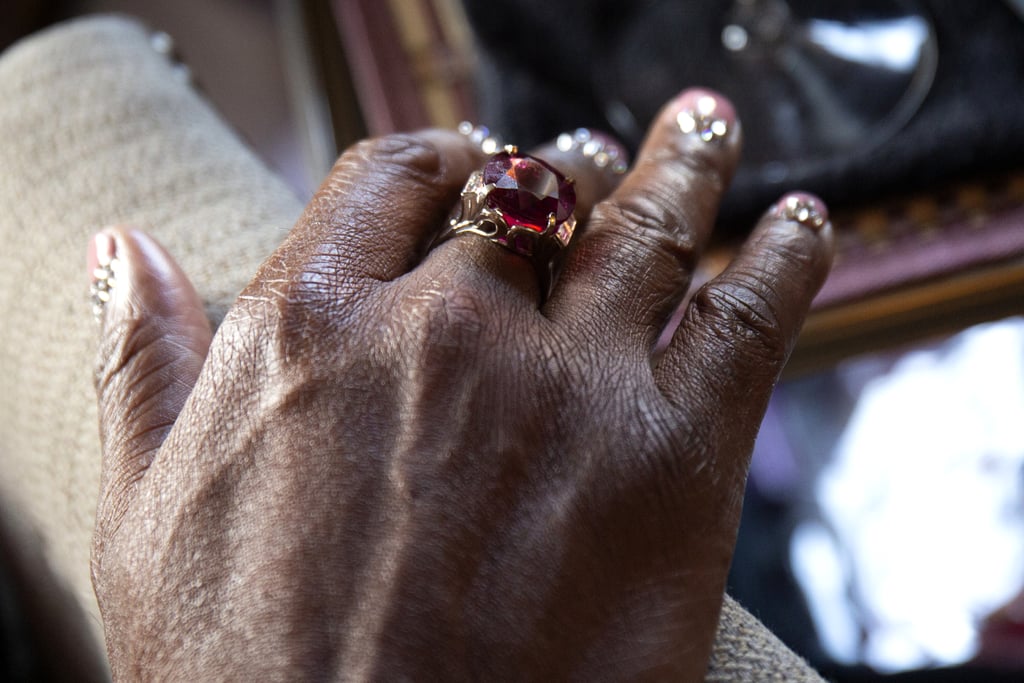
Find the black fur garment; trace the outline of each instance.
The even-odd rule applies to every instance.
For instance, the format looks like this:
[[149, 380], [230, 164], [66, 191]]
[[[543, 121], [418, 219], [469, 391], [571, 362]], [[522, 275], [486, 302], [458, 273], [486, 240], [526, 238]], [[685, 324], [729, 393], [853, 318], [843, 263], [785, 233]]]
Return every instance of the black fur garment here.
[[[721, 31], [731, 0], [520, 0], [514, 1], [464, 0], [482, 58], [479, 70], [480, 120], [510, 140], [527, 147], [583, 125], [615, 133], [635, 151], [643, 129], [661, 105], [684, 87], [709, 84], [739, 103], [748, 150], [722, 213], [723, 224], [745, 226], [784, 191], [799, 188], [818, 193], [835, 208], [866, 203], [889, 195], [932, 189], [946, 182], [986, 176], [1024, 167], [1024, 20], [1004, 1], [923, 0], [911, 3], [847, 0], [816, 4], [810, 0], [788, 0], [789, 4], [814, 16], [816, 6], [833, 15], [855, 8], [870, 15], [877, 7], [917, 7], [932, 23], [938, 54], [933, 83], [912, 115], [894, 130], [868, 131], [854, 148], [810, 158], [791, 158], [766, 174], [757, 156], [764, 141], [785, 141], [801, 131], [769, 124], [751, 94], [778, 101], [788, 96], [748, 80], [732, 79], [721, 45]], [[836, 71], [838, 106], [870, 110], [874, 97], [888, 86], [885, 82], [846, 80]]]

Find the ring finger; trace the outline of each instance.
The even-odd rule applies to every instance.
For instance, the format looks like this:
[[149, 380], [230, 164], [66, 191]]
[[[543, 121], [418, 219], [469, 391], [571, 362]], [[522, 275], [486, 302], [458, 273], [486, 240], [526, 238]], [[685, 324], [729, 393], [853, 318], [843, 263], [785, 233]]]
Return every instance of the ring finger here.
[[[431, 253], [424, 265], [436, 277], [449, 280], [455, 278], [480, 286], [484, 281], [476, 278], [486, 278], [491, 282], [499, 282], [522, 292], [532, 306], [536, 306], [546, 293], [548, 260], [540, 254], [529, 257], [511, 250], [498, 248], [486, 238], [470, 233], [442, 242]], [[575, 194], [574, 217], [580, 224], [585, 221], [593, 206], [605, 198], [614, 189], [625, 172], [627, 159], [625, 149], [609, 136], [585, 129], [561, 134], [557, 139], [530, 151], [529, 155], [541, 160], [573, 182]], [[531, 199], [524, 190], [520, 190], [526, 199]], [[545, 235], [540, 241], [555, 239]]]

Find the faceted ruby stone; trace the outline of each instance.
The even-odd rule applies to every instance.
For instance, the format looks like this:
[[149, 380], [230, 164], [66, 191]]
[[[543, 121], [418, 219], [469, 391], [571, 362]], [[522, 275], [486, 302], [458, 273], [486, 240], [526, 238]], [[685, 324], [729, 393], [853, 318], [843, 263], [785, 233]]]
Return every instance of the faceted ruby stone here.
[[519, 225], [542, 233], [547, 227], [549, 214], [555, 214], [556, 224], [560, 224], [571, 215], [576, 201], [574, 184], [545, 162], [532, 156], [502, 152], [493, 156], [484, 167], [483, 183], [495, 185], [486, 202], [494, 208], [500, 209], [509, 225]]

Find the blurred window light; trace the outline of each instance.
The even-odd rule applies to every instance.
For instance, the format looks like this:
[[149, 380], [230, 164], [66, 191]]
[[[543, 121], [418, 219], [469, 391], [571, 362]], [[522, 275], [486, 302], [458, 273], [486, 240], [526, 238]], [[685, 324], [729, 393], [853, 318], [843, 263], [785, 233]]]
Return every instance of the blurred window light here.
[[810, 42], [835, 56], [849, 61], [906, 73], [915, 69], [919, 62], [921, 52], [928, 38], [930, 28], [921, 17], [907, 17], [889, 21], [851, 23], [823, 20], [810, 20], [807, 27]]
[[[964, 663], [977, 653], [977, 628], [982, 619], [1012, 599], [1024, 585], [1024, 321], [1015, 319], [969, 329], [937, 347], [909, 352], [865, 384], [825, 469], [818, 478], [815, 495], [821, 521], [805, 523], [792, 538], [790, 551], [795, 575], [812, 605], [812, 616], [824, 646], [838, 662], [851, 661], [849, 619], [856, 619], [864, 630], [859, 660], [883, 672]], [[846, 614], [835, 607], [839, 596], [846, 596]], [[838, 372], [860, 373], [855, 362]]]

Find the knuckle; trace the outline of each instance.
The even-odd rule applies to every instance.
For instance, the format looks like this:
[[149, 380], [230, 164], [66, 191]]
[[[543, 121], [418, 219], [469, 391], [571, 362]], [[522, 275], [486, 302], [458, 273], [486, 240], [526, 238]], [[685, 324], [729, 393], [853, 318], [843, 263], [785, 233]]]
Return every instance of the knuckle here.
[[344, 256], [339, 246], [331, 242], [324, 242], [314, 246], [310, 253], [306, 254], [300, 266], [289, 271], [283, 268], [274, 296], [277, 301], [278, 310], [286, 324], [301, 321], [313, 322], [336, 315], [351, 302], [357, 300], [362, 289], [350, 278], [345, 275]]
[[371, 170], [389, 175], [400, 174], [405, 177], [411, 175], [426, 180], [437, 175], [443, 167], [442, 156], [437, 148], [412, 134], [395, 134], [361, 141], [343, 155], [338, 164], [342, 165], [350, 163], [366, 170]]
[[417, 336], [421, 337], [428, 345], [460, 348], [477, 342], [486, 327], [486, 313], [489, 308], [478, 292], [454, 286], [440, 286], [423, 290], [406, 298], [399, 308], [400, 320]]
[[634, 228], [643, 232], [668, 232], [676, 225], [677, 219], [675, 208], [670, 201], [665, 201], [658, 193], [630, 193], [612, 200], [601, 203], [595, 208], [593, 220], [605, 226], [617, 226]]
[[722, 152], [714, 145], [701, 144], [696, 149], [690, 148], [680, 151], [666, 167], [667, 171], [675, 177], [675, 183], [681, 186], [698, 186], [704, 191], [717, 197], [724, 192], [728, 178], [726, 166], [727, 161]]
[[134, 367], [137, 361], [151, 358], [153, 352], [166, 337], [167, 332], [160, 318], [148, 316], [127, 316], [106, 329], [100, 342], [99, 357], [94, 374], [97, 392], [102, 397], [115, 387], [125, 375], [127, 369]]
[[591, 223], [607, 234], [615, 236], [625, 250], [639, 252], [639, 256], [648, 256], [651, 252], [668, 255], [684, 270], [692, 270], [699, 254], [699, 248], [691, 232], [680, 229], [679, 209], [668, 200], [656, 194], [630, 194], [623, 198], [602, 203], [595, 208]]
[[[364, 206], [386, 207], [390, 204], [389, 191], [396, 183], [417, 185], [430, 192], [437, 184], [436, 179], [445, 172], [441, 150], [411, 134], [396, 134], [360, 141], [350, 148], [338, 159], [329, 175], [310, 202], [306, 216], [334, 225], [346, 225], [345, 218], [353, 203]], [[367, 221], [373, 221], [376, 216], [365, 214], [365, 208], [361, 215], [350, 216], [353, 225], [365, 225]]]
[[829, 264], [824, 252], [816, 247], [819, 242], [811, 231], [804, 229], [795, 230], [781, 229], [773, 232], [769, 243], [770, 251], [764, 267], [778, 273], [788, 273], [800, 283], [809, 288], [811, 282], [823, 280], [828, 270]]
[[289, 348], [300, 350], [315, 340], [327, 338], [335, 331], [349, 327], [359, 308], [351, 304], [365, 298], [370, 285], [347, 276], [344, 271], [344, 261], [338, 245], [329, 240], [321, 243], [310, 245], [306, 253], [292, 259], [279, 255], [268, 260], [261, 269], [253, 285], [243, 293], [233, 315], [234, 326], [254, 330], [262, 340], [276, 339], [287, 357]]
[[717, 331], [722, 341], [737, 351], [771, 363], [783, 363], [788, 355], [788, 345], [780, 326], [779, 317], [771, 297], [764, 289], [767, 285], [762, 284], [719, 283], [701, 288], [695, 295], [690, 308], [700, 317], [702, 322]]
[[272, 344], [273, 353], [265, 360], [283, 367], [306, 354], [317, 352], [319, 344], [328, 344], [345, 325], [346, 321], [342, 316], [333, 314], [338, 310], [327, 300], [310, 295], [308, 291], [296, 286], [287, 297], [277, 299], [270, 304], [271, 313], [267, 317], [270, 324], [265, 327], [259, 324], [249, 326], [248, 331], [252, 336], [250, 345], [255, 349], [269, 350], [268, 343]]
[[[109, 499], [115, 502], [108, 505], [101, 502], [99, 516], [116, 517], [115, 511], [127, 500], [127, 492], [148, 468], [165, 436], [174, 424], [176, 412], [166, 411], [156, 415], [150, 408], [168, 400], [181, 406], [191, 389], [177, 381], [183, 369], [199, 361], [198, 357], [183, 338], [170, 329], [158, 318], [141, 317], [127, 320], [113, 326], [103, 338], [95, 371], [96, 392], [99, 399], [100, 434], [104, 452], [104, 469], [103, 500]], [[136, 419], [144, 410], [149, 416], [142, 424]]]

